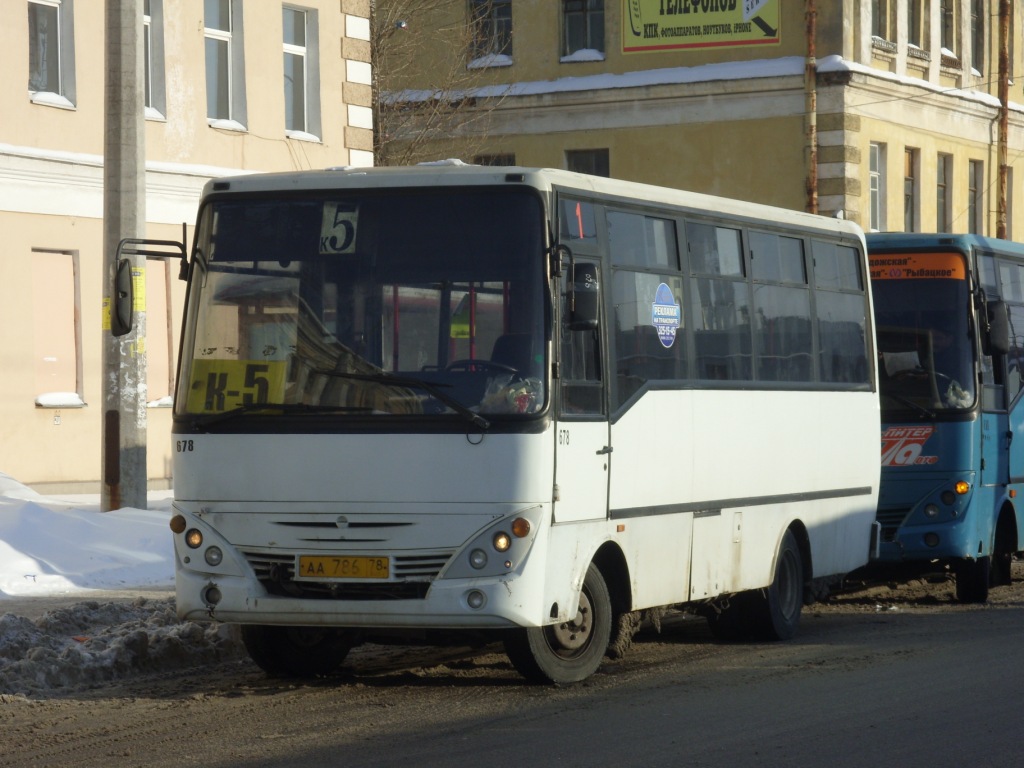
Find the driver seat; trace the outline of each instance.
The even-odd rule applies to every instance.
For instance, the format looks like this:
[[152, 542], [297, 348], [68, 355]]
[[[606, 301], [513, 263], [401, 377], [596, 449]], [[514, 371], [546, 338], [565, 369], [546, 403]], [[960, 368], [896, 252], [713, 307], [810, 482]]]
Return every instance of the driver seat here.
[[509, 366], [516, 369], [523, 378], [538, 378], [539, 370], [533, 351], [533, 340], [531, 334], [521, 333], [500, 335], [495, 341], [490, 360], [495, 363]]

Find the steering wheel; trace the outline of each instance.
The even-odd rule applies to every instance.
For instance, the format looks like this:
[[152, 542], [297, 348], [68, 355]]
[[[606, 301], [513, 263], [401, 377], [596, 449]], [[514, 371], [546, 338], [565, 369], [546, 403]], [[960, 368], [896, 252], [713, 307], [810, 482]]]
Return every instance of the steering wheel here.
[[472, 358], [454, 360], [445, 367], [446, 371], [470, 370], [491, 371], [496, 371], [514, 374], [519, 373], [517, 369], [511, 366], [489, 360]]

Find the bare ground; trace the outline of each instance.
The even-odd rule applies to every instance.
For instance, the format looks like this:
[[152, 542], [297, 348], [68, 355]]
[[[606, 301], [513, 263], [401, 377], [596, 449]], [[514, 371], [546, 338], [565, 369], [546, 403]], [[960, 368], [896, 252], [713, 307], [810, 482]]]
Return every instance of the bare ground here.
[[[800, 673], [866, 675], [879, 664], [893, 664], [927, 643], [938, 622], [956, 622], [950, 637], [971, 631], [990, 633], [989, 620], [1024, 624], [1024, 564], [1014, 563], [1014, 584], [993, 590], [988, 605], [958, 605], [952, 580], [941, 576], [903, 582], [855, 583], [846, 591], [805, 609], [800, 635], [792, 644], [716, 644], [703, 620], [681, 613], [668, 614], [658, 632], [646, 626], [623, 660], [610, 661], [587, 683], [564, 688], [529, 686], [519, 679], [498, 646], [452, 648], [367, 646], [353, 650], [338, 676], [309, 682], [270, 680], [244, 657], [202, 667], [132, 677], [107, 684], [36, 697], [0, 696], [0, 764], [11, 768], [46, 765], [107, 766], [211, 766], [318, 765], [329, 755], [345, 756], [345, 765], [448, 765], [457, 760], [484, 759], [489, 766], [518, 765], [530, 752], [503, 761], [499, 754], [461, 754], [459, 744], [504, 743], [513, 724], [540, 738], [563, 720], [636, 694], [646, 702], [673, 679], [694, 687], [714, 708], [719, 680], [726, 692]], [[606, 751], [535, 762], [539, 765], [616, 765]], [[673, 764], [653, 748], [647, 764]], [[871, 693], [883, 700], [891, 694], [881, 690]], [[713, 758], [714, 746], [701, 747]]]

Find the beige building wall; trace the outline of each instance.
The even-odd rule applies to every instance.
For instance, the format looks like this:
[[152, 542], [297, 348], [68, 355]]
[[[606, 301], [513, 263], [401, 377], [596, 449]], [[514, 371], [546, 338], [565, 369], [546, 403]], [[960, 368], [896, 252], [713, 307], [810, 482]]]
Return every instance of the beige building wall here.
[[[639, 0], [643, 29], [655, 33], [650, 41], [632, 39], [629, 0], [604, 0], [601, 55], [563, 57], [562, 40], [566, 25], [565, 3], [536, 0], [511, 0], [512, 52], [485, 62], [474, 108], [483, 116], [456, 137], [440, 137], [422, 150], [422, 159], [456, 156], [468, 162], [483, 156], [513, 156], [518, 164], [570, 167], [569, 151], [607, 150], [610, 175], [806, 210], [814, 199], [820, 213], [853, 219], [867, 228], [905, 229], [904, 198], [910, 197], [910, 226], [919, 231], [940, 228], [996, 235], [998, 205], [998, 0], [836, 0], [809, 2], [763, 1], [745, 23], [742, 2], [679, 3]], [[1008, 98], [1008, 234], [1022, 231], [1021, 214], [1024, 136], [1024, 1], [1012, 0], [1010, 72], [1016, 74]], [[428, 88], [440, 51], [424, 45], [426, 65], [395, 87]], [[939, 156], [949, 156], [946, 216], [937, 213]], [[454, 0], [437, 22], [447, 24], [473, 4]], [[817, 77], [804, 78], [812, 38]], [[449, 46], [447, 55], [462, 57], [472, 69], [482, 61]], [[872, 144], [884, 150], [881, 170], [871, 168]], [[815, 144], [810, 139], [809, 104], [814, 104]], [[422, 21], [409, 34], [428, 35], [431, 25]], [[907, 149], [914, 158], [910, 177], [904, 168]], [[687, 33], [661, 39], [662, 31]], [[652, 50], [630, 51], [649, 42]]]
[[[0, 359], [0, 417], [6, 439], [0, 442], [0, 471], [35, 487], [51, 490], [97, 492], [101, 470], [103, 272], [104, 12], [93, 0], [5, 0], [7, 14], [0, 32], [0, 190], [0, 291], [0, 321], [4, 330]], [[209, 178], [228, 174], [373, 164], [370, 116], [369, 0], [301, 0], [286, 6], [306, 12], [306, 45], [297, 51], [306, 61], [307, 104], [316, 103], [303, 130], [285, 131], [283, 3], [234, 0], [231, 45], [245, 51], [232, 72], [243, 109], [239, 120], [212, 120], [207, 116], [206, 26], [203, 0], [148, 0], [153, 57], [155, 106], [146, 110], [146, 237], [181, 240], [183, 223], [190, 240], [200, 191]], [[177, 278], [177, 265], [150, 261], [147, 271], [148, 424], [147, 466], [151, 488], [171, 485], [170, 393], [185, 286]], [[52, 21], [59, 17], [62, 82], [53, 89], [40, 86], [38, 34], [45, 17], [47, 45], [53, 45]]]

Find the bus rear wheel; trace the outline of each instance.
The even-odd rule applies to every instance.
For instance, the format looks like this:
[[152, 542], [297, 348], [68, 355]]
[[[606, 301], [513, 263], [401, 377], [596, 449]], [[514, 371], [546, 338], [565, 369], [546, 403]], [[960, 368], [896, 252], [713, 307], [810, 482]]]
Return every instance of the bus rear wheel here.
[[587, 678], [597, 670], [609, 645], [613, 611], [609, 591], [600, 570], [591, 563], [585, 577], [576, 615], [572, 620], [541, 627], [522, 628], [510, 631], [504, 642], [506, 652], [512, 664], [521, 675], [534, 682], [562, 684], [578, 682]]
[[251, 659], [267, 674], [274, 677], [292, 677], [307, 678], [330, 674], [339, 668], [353, 645], [347, 632], [334, 628], [288, 626], [242, 625], [241, 632], [243, 643]]
[[787, 531], [780, 544], [773, 581], [768, 588], [757, 594], [751, 617], [753, 634], [760, 640], [788, 640], [794, 636], [798, 628], [803, 605], [804, 582], [803, 561], [798, 543], [792, 531]]

